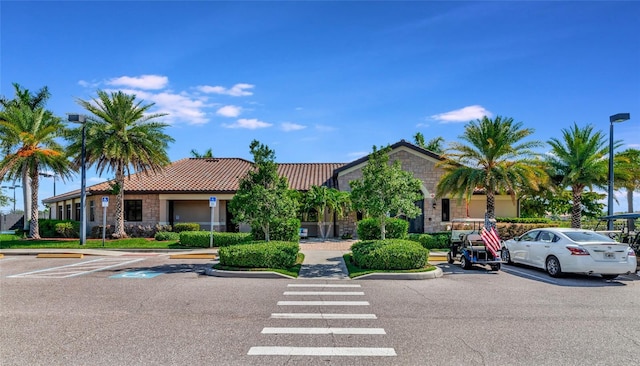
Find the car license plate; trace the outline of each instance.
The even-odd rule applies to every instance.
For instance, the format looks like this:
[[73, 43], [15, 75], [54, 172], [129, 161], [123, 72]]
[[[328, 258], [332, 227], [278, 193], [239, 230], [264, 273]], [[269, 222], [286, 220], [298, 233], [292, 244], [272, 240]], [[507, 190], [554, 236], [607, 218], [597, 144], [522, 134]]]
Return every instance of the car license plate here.
[[604, 254], [604, 258], [607, 259], [615, 259], [615, 254], [612, 252], [605, 252]]

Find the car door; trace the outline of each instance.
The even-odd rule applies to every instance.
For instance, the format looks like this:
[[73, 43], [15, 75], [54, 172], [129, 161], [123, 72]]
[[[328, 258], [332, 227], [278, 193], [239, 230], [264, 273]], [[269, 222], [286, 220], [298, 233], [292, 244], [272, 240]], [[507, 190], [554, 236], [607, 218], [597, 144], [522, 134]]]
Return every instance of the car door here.
[[536, 239], [530, 243], [529, 251], [530, 255], [530, 264], [537, 267], [541, 268], [545, 268], [547, 255], [551, 251], [553, 243], [557, 241], [557, 239], [554, 233], [545, 230], [541, 230]]
[[514, 243], [513, 248], [510, 252], [511, 257], [514, 262], [529, 264], [531, 260], [530, 257], [530, 251], [532, 243], [535, 242], [536, 238], [539, 234], [539, 230], [533, 230], [522, 235], [519, 240]]

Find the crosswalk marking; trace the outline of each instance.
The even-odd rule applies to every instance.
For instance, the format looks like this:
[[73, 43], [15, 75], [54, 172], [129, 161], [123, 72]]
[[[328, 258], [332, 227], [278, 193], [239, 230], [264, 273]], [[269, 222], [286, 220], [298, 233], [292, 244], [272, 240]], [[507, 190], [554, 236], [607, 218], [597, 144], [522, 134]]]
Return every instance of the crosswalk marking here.
[[278, 301], [277, 305], [280, 306], [366, 306], [370, 305], [368, 301]]
[[68, 278], [104, 270], [137, 262], [144, 260], [144, 258], [137, 259], [109, 258], [100, 258], [92, 260], [68, 265], [55, 267], [34, 271], [8, 276], [10, 278]]
[[393, 348], [375, 348], [353, 347], [251, 347], [247, 355], [272, 355], [295, 356], [398, 356]]
[[277, 319], [377, 319], [377, 316], [374, 314], [353, 314], [331, 313], [272, 313], [270, 318]]
[[359, 288], [362, 286], [358, 284], [288, 284], [288, 287], [310, 287], [331, 288]]
[[327, 291], [286, 291], [285, 290], [284, 295], [293, 295], [308, 296], [312, 295], [314, 296], [321, 295], [344, 296], [360, 296], [364, 295], [364, 292], [349, 292]]
[[382, 335], [387, 334], [383, 328], [331, 328], [333, 327], [325, 328], [306, 328], [294, 327], [284, 328], [264, 327], [261, 334], [325, 334], [348, 335]]

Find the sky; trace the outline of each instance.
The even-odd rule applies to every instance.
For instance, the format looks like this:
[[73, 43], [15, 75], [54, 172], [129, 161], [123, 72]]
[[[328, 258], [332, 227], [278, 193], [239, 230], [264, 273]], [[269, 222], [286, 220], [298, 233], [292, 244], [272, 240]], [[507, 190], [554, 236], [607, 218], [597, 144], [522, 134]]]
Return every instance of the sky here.
[[[631, 113], [631, 120], [614, 126], [614, 135], [624, 149], [640, 147], [640, 2], [630, 1], [145, 1], [0, 1], [0, 96], [13, 97], [13, 82], [34, 92], [46, 85], [52, 95], [46, 107], [66, 120], [66, 113], [83, 113], [77, 101], [95, 99], [97, 90], [132, 92], [145, 103], [154, 103], [153, 112], [166, 113], [167, 133], [176, 140], [167, 151], [172, 162], [189, 156], [192, 149], [202, 153], [211, 148], [215, 157], [237, 157], [252, 160], [248, 146], [254, 138], [275, 150], [277, 162], [350, 162], [369, 153], [374, 147], [412, 139], [420, 131], [426, 140], [441, 136], [446, 142], [459, 141], [467, 122], [484, 117], [508, 116], [535, 131], [530, 140], [548, 141], [576, 123], [580, 126], [590, 124], [608, 135], [610, 114]], [[80, 188], [80, 175], [69, 181], [56, 181], [56, 194]], [[39, 200], [53, 196], [53, 178], [41, 178]], [[92, 169], [87, 170], [88, 186], [114, 177], [113, 172], [100, 176]], [[615, 211], [626, 210], [625, 193], [619, 192]], [[16, 189], [17, 207], [22, 207], [22, 189]], [[640, 208], [640, 193], [636, 193], [633, 206]], [[3, 188], [3, 193], [12, 197], [13, 191]]]

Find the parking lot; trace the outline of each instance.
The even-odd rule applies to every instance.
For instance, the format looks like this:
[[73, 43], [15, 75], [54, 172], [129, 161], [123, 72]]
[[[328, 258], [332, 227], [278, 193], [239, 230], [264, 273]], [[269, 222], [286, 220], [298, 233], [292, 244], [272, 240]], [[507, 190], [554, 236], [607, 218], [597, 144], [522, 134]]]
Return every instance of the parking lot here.
[[501, 272], [492, 272], [482, 267], [462, 271], [457, 265], [439, 264], [445, 274], [442, 278], [418, 281], [358, 280], [312, 280], [219, 278], [201, 275], [212, 262], [206, 259], [169, 259], [167, 255], [45, 259], [28, 256], [6, 256], [0, 260], [0, 319], [1, 323], [0, 358], [3, 365], [129, 365], [140, 364], [299, 365], [413, 365], [436, 364], [537, 365], [579, 364], [636, 365], [640, 335], [640, 279], [637, 275], [622, 276], [612, 282], [596, 277], [571, 275], [555, 279], [536, 269], [505, 265]]

